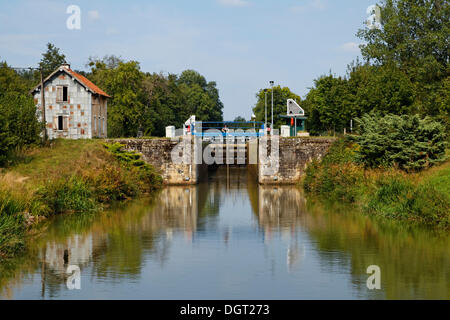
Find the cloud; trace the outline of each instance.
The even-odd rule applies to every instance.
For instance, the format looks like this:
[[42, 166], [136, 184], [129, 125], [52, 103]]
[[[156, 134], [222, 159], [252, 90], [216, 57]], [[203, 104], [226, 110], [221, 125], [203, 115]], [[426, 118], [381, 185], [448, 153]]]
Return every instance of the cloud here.
[[100, 18], [99, 12], [96, 10], [90, 10], [92, 11], [88, 11], [88, 15], [89, 19], [94, 20], [96, 20]]
[[326, 7], [325, 2], [324, 4], [323, 0], [313, 0], [303, 5], [298, 5], [291, 7], [291, 9], [290, 10], [295, 13], [301, 13], [306, 11], [315, 10], [324, 10]]
[[360, 50], [359, 46], [360, 44], [353, 42], [347, 42], [339, 47], [339, 48], [341, 51], [350, 52], [359, 52]]
[[247, 6], [250, 4], [246, 1], [242, 0], [218, 0], [219, 3], [224, 6], [237, 7], [242, 7]]

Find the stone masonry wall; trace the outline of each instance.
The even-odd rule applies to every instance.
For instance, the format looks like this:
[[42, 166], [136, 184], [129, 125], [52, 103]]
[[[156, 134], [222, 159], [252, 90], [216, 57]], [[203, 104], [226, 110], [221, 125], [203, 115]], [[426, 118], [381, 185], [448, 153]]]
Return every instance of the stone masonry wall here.
[[[179, 164], [173, 163], [171, 156], [171, 152], [178, 142], [170, 139], [162, 138], [155, 138], [153, 139], [114, 139], [106, 140], [110, 143], [118, 142], [124, 145], [124, 149], [128, 151], [135, 151], [141, 153], [143, 160], [153, 165], [163, 178], [164, 184], [173, 185], [181, 185], [196, 184], [199, 179], [201, 171], [201, 165], [196, 165], [192, 159], [192, 164]], [[193, 152], [193, 144], [188, 141], [186, 142], [192, 147], [191, 152]]]
[[[293, 184], [298, 182], [306, 169], [307, 164], [311, 162], [314, 159], [319, 159], [324, 156], [335, 139], [321, 138], [302, 138], [298, 137], [294, 138], [284, 138], [280, 137], [279, 144], [279, 163], [278, 172], [267, 174], [266, 168], [270, 166], [271, 163], [263, 163], [260, 158], [258, 169], [259, 183], [264, 184]], [[259, 150], [260, 156], [262, 151], [260, 143]], [[270, 140], [268, 144], [270, 151]]]

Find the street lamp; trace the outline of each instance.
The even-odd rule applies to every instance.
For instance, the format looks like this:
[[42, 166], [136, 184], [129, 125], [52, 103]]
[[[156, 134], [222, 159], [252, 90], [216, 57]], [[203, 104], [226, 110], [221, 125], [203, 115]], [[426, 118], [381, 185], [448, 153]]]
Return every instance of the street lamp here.
[[273, 135], [273, 125], [274, 127], [273, 118], [273, 89], [274, 81], [270, 81], [269, 83], [270, 83], [272, 93], [271, 102], [271, 135]]
[[267, 131], [267, 90], [269, 89], [264, 89], [265, 97], [265, 117], [264, 130]]

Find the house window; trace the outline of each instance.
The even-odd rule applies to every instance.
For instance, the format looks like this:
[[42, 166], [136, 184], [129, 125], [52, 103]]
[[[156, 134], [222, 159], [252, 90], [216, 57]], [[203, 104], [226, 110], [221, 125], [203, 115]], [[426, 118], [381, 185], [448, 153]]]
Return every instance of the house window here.
[[63, 130], [63, 116], [58, 116], [58, 130]]
[[57, 102], [68, 102], [68, 87], [66, 86], [58, 86], [57, 89]]

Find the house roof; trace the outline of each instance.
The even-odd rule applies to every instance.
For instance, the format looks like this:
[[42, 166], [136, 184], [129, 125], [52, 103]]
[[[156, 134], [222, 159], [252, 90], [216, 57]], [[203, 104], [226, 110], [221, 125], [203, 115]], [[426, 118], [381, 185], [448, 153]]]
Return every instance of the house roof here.
[[[73, 77], [81, 84], [87, 89], [94, 93], [110, 98], [110, 96], [97, 86], [85, 77], [81, 75], [70, 69], [70, 66], [66, 64], [63, 64], [56, 70], [51, 74], [44, 80], [44, 84], [46, 82], [58, 72], [65, 72], [69, 75]], [[40, 84], [39, 84], [34, 88], [33, 88], [31, 92], [33, 92], [37, 90], [40, 86]]]

